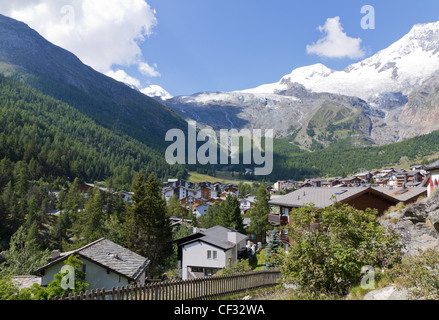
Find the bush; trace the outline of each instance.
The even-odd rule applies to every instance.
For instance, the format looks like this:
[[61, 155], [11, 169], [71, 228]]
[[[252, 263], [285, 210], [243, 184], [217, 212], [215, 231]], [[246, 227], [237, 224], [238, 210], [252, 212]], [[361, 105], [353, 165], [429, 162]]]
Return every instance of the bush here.
[[311, 205], [290, 211], [290, 220], [293, 224], [287, 228], [291, 243], [288, 252], [280, 252], [277, 257], [277, 264], [281, 266], [282, 278], [285, 283], [297, 285], [312, 291], [329, 293], [346, 294], [351, 286], [360, 282], [363, 276], [362, 267], [370, 265], [376, 268], [389, 268], [401, 261], [401, 242], [399, 236], [394, 232], [379, 224], [376, 211], [368, 209], [364, 211], [357, 210], [346, 204], [336, 203], [332, 206], [322, 209], [316, 209]]
[[220, 270], [215, 274], [216, 276], [227, 275], [248, 272], [252, 270], [251, 266], [249, 265], [249, 261], [245, 259], [244, 259], [236, 261], [236, 262], [230, 266]]

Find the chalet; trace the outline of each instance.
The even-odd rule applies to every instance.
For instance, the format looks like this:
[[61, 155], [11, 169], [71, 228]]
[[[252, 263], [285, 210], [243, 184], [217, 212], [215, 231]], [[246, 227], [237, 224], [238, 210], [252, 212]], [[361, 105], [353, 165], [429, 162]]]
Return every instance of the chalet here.
[[328, 183], [329, 181], [329, 186], [331, 187], [335, 187], [339, 185], [341, 185], [344, 183], [342, 182], [343, 178], [341, 177], [336, 177], [334, 178], [329, 180]]
[[180, 200], [180, 204], [184, 207], [189, 208], [191, 208], [196, 204], [200, 205], [204, 203], [205, 201], [191, 194], [185, 197]]
[[[80, 192], [86, 199], [90, 193], [95, 189], [98, 188], [101, 193], [102, 196], [113, 193], [113, 191], [107, 188], [101, 187], [97, 185], [90, 183], [83, 183], [78, 186], [79, 193]], [[67, 192], [68, 194], [68, 189]]]
[[162, 194], [164, 198], [165, 196], [166, 201], [170, 201], [169, 200], [172, 196], [177, 195], [179, 199], [180, 200], [181, 200], [189, 196], [196, 196], [197, 192], [196, 190], [183, 186], [179, 186], [175, 187], [167, 186], [162, 189]]
[[208, 202], [204, 202], [199, 204], [197, 203], [196, 202], [193, 206], [193, 212], [197, 218], [203, 216], [205, 216], [209, 207], [213, 205], [212, 203]]
[[374, 176], [375, 183], [379, 183], [377, 182], [387, 179], [387, 182], [389, 178], [395, 174], [395, 170], [392, 168], [390, 169], [386, 169], [379, 172], [374, 175]]
[[296, 181], [290, 180], [287, 180], [283, 181], [277, 181], [277, 182], [273, 184], [273, 188], [277, 191], [290, 191], [296, 188], [297, 188], [298, 184]]
[[410, 171], [425, 171], [426, 167], [423, 165], [414, 165], [410, 167]]
[[361, 181], [362, 180], [370, 181], [373, 176], [374, 175], [370, 172], [366, 171], [366, 172], [359, 173], [354, 176], [358, 177]]
[[64, 264], [65, 260], [72, 255], [77, 255], [83, 264], [82, 269], [86, 275], [85, 281], [90, 285], [89, 289], [103, 289], [110, 290], [114, 287], [125, 286], [132, 284], [144, 284], [146, 277], [146, 269], [149, 263], [148, 259], [137, 254], [109, 240], [102, 238], [83, 247], [73, 251], [62, 253], [54, 251], [49, 263], [35, 271], [35, 275], [41, 276], [41, 285], [46, 286], [53, 281], [55, 274], [59, 273]]
[[197, 196], [204, 199], [209, 199], [214, 196], [217, 196], [217, 192], [211, 185], [203, 184], [201, 185], [199, 185], [199, 190], [198, 188]]
[[341, 179], [341, 181], [344, 185], [349, 186], [358, 186], [362, 183], [360, 182], [363, 180], [356, 176], [351, 176], [353, 177], [349, 177]]
[[400, 188], [405, 187], [408, 181], [407, 173], [401, 173], [396, 175], [396, 186]]
[[270, 205], [277, 206], [280, 208], [279, 215], [279, 219], [272, 217], [270, 221], [282, 225], [289, 224], [289, 212], [296, 208], [311, 204], [317, 208], [324, 208], [332, 205], [335, 201], [348, 204], [359, 210], [364, 210], [368, 208], [377, 209], [378, 213], [382, 214], [391, 206], [395, 205], [400, 202], [407, 204], [415, 201], [421, 196], [426, 194], [425, 188], [416, 188], [394, 189], [379, 187], [351, 187], [347, 188], [310, 188], [297, 190], [289, 194], [269, 201]]
[[189, 227], [190, 227], [193, 221], [188, 219], [179, 218], [175, 217], [171, 217], [170, 219], [172, 230], [173, 228], [174, 232], [179, 232], [179, 231], [182, 226]]
[[168, 181], [163, 184], [163, 187], [170, 187], [174, 188], [181, 187], [192, 189], [196, 188], [195, 187], [195, 184], [192, 182], [188, 182], [184, 180], [178, 179], [168, 179]]
[[239, 187], [233, 184], [228, 184], [223, 188], [222, 193], [232, 193], [238, 197], [239, 197]]
[[218, 194], [220, 194], [225, 186], [223, 183], [219, 182], [214, 182], [216, 183], [212, 183], [214, 184], [212, 185], [215, 191], [217, 191]]
[[208, 198], [208, 202], [215, 204], [216, 203], [221, 203], [225, 201], [225, 196], [224, 198], [222, 197], [213, 197], [209, 199]]
[[254, 199], [249, 200], [251, 199], [245, 198], [247, 199], [241, 199], [240, 202], [240, 208], [242, 213], [243, 213], [252, 207], [253, 207], [255, 202]]
[[388, 186], [389, 184], [389, 178], [376, 178], [375, 180], [375, 184], [379, 186]]
[[310, 179], [309, 182], [310, 183], [312, 187], [322, 187], [322, 183], [326, 182], [326, 180], [320, 179]]
[[247, 236], [240, 233], [233, 229], [220, 226], [217, 226], [204, 230], [197, 231], [193, 234], [177, 240], [179, 268], [183, 280], [198, 278], [214, 275], [219, 270], [231, 265], [238, 260], [238, 254], [240, 250], [246, 247]]
[[426, 171], [428, 172], [429, 176], [429, 181], [428, 185], [427, 190], [428, 197], [430, 197], [439, 184], [439, 160], [433, 163], [432, 163], [426, 167]]

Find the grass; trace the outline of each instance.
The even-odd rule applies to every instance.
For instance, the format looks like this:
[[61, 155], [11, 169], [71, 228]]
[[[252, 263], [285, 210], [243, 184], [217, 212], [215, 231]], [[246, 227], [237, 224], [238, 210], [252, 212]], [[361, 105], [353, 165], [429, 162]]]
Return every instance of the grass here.
[[265, 263], [265, 257], [266, 251], [267, 250], [263, 249], [256, 252], [256, 259], [253, 260], [250, 265], [254, 271], [257, 271], [262, 270]]
[[216, 171], [216, 177], [210, 176], [205, 174], [201, 174], [196, 172], [189, 172], [189, 176], [187, 180], [191, 182], [198, 183], [206, 181], [212, 183], [217, 182], [226, 183], [224, 184], [232, 183], [237, 184], [240, 182], [248, 183], [249, 184], [253, 184], [253, 181], [246, 180], [240, 179], [236, 177], [233, 177], [231, 172], [225, 171]]
[[363, 300], [364, 297], [368, 292], [376, 290], [381, 289], [391, 284], [391, 282], [388, 276], [382, 273], [378, 270], [376, 270], [375, 277], [375, 284], [373, 289], [367, 289], [363, 288], [360, 284], [352, 287], [349, 292], [348, 296], [347, 297], [348, 300]]

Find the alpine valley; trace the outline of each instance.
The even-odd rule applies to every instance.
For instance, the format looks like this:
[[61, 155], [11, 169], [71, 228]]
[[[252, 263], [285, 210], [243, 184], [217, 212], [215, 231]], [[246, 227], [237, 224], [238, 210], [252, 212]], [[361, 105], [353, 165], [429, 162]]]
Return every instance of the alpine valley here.
[[[78, 176], [82, 181], [111, 181], [114, 187], [130, 188], [135, 172], [155, 173], [161, 179], [187, 177], [188, 171], [212, 174], [223, 168], [210, 166], [169, 166], [165, 160], [165, 134], [170, 129], [187, 130], [187, 120], [196, 120], [200, 127], [209, 126], [215, 129], [275, 129], [273, 173], [265, 179], [302, 179], [310, 177], [345, 175], [362, 168], [373, 169], [399, 162], [402, 157], [414, 162], [426, 161], [439, 154], [439, 111], [439, 23], [417, 25], [404, 37], [386, 49], [341, 71], [334, 71], [320, 64], [295, 69], [277, 82], [246, 90], [227, 92], [206, 92], [174, 97], [161, 87], [154, 85], [141, 91], [106, 76], [85, 65], [73, 54], [49, 42], [22, 22], [0, 15], [0, 98], [3, 104], [0, 109], [0, 160], [7, 161], [9, 170], [22, 162], [34, 168], [34, 180], [73, 179]], [[235, 166], [227, 169], [243, 173], [246, 168]], [[0, 187], [10, 181], [5, 178]]]

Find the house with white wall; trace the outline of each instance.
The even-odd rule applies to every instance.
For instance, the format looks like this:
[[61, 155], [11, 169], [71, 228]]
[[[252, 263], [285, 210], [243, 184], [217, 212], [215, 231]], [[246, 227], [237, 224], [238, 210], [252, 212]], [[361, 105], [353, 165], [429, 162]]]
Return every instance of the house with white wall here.
[[88, 290], [97, 289], [103, 289], [110, 290], [114, 287], [120, 287], [135, 284], [144, 284], [146, 279], [146, 269], [149, 263], [148, 259], [137, 254], [109, 240], [102, 238], [74, 251], [62, 253], [54, 251], [50, 260], [47, 264], [34, 272], [37, 275], [41, 276], [41, 285], [46, 286], [53, 281], [55, 274], [59, 273], [64, 265], [65, 260], [72, 255], [78, 256], [82, 263], [82, 270], [86, 275], [85, 281], [89, 284]]
[[434, 191], [435, 191], [439, 184], [439, 160], [427, 166], [425, 169], [428, 173], [430, 176], [428, 183], [427, 190], [427, 196], [430, 197]]
[[216, 226], [205, 230], [200, 230], [189, 236], [177, 240], [179, 268], [183, 280], [189, 279], [200, 278], [213, 275], [218, 271], [231, 265], [238, 260], [238, 251], [246, 246], [247, 236], [238, 232], [233, 229], [220, 226]]

